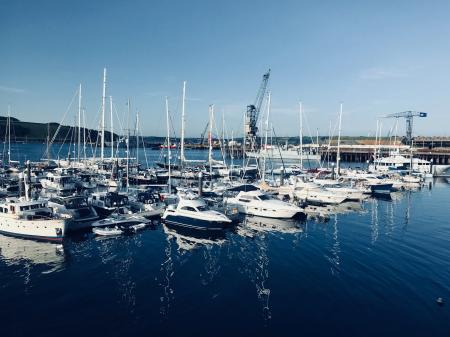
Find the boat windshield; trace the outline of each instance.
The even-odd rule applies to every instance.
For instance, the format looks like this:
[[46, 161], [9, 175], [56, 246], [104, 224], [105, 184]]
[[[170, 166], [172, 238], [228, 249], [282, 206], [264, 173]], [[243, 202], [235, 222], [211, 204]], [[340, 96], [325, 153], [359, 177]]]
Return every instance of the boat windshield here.
[[272, 199], [271, 196], [263, 194], [263, 195], [258, 196], [259, 199], [262, 200], [270, 200]]
[[73, 198], [66, 201], [66, 205], [65, 205], [67, 209], [77, 209], [83, 207], [87, 207], [88, 205], [86, 199], [82, 197], [78, 198]]

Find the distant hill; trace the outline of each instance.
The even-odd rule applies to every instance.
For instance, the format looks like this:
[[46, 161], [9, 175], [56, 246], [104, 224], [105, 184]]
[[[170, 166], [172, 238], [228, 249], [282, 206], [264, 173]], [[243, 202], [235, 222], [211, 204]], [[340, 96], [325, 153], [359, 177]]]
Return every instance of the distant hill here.
[[[26, 122], [21, 121], [16, 118], [11, 117], [11, 142], [21, 142], [25, 141], [30, 142], [46, 142], [48, 135], [51, 140], [53, 138], [60, 124], [55, 122], [45, 123]], [[78, 131], [71, 126], [62, 125], [55, 139], [55, 142], [69, 141], [75, 139]], [[0, 139], [4, 141], [7, 136], [7, 117], [3, 116], [0, 116]], [[98, 131], [93, 129], [86, 129], [86, 137], [88, 142], [95, 142], [97, 139]], [[105, 140], [110, 140], [111, 136], [109, 131], [105, 131]], [[119, 135], [115, 134], [113, 135], [115, 140], [119, 139]], [[84, 129], [83, 127], [80, 132], [83, 136]]]

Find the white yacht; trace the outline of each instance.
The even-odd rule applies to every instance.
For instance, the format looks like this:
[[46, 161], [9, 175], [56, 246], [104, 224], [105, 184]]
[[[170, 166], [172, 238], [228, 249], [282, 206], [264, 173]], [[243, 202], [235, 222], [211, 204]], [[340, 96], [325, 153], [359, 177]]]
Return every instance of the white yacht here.
[[60, 192], [65, 192], [74, 190], [76, 186], [71, 176], [49, 172], [46, 176], [40, 180], [41, 184], [44, 189], [53, 190]]
[[93, 228], [114, 228], [116, 227], [122, 230], [133, 226], [141, 224], [145, 224], [150, 221], [145, 218], [138, 215], [129, 213], [123, 214], [117, 213], [113, 213], [108, 217], [104, 219], [93, 222], [92, 225]]
[[296, 188], [294, 192], [294, 196], [298, 199], [309, 203], [316, 204], [339, 204], [343, 202], [347, 199], [347, 195], [343, 193], [337, 193], [334, 191], [330, 191], [321, 187], [316, 185], [316, 186], [310, 187]]
[[173, 205], [169, 205], [162, 217], [163, 221], [168, 224], [188, 228], [204, 230], [221, 230], [233, 222], [224, 214], [214, 210], [210, 210], [202, 198], [191, 196], [180, 196], [179, 201], [177, 206]]
[[292, 218], [298, 215], [304, 215], [303, 209], [299, 207], [289, 203], [276, 199], [271, 196], [260, 191], [255, 191], [245, 192], [241, 191], [236, 197], [228, 198], [226, 200], [226, 204], [236, 206], [239, 212], [244, 214], [272, 218]]
[[16, 236], [39, 239], [60, 241], [64, 238], [67, 217], [55, 215], [50, 207], [49, 208], [46, 200], [28, 200], [22, 198], [7, 198], [0, 202], [0, 233]]
[[387, 172], [395, 170], [411, 170], [425, 174], [441, 175], [445, 173], [445, 171], [449, 169], [450, 165], [434, 165], [429, 161], [417, 158], [407, 157], [398, 153], [394, 153], [387, 157], [376, 158], [373, 164], [369, 165], [369, 172]]

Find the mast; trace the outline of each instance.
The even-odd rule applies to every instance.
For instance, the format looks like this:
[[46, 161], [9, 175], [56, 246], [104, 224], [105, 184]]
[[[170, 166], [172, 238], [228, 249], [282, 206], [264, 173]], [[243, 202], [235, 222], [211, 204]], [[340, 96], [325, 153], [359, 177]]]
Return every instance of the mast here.
[[82, 110], [83, 114], [83, 151], [84, 159], [86, 162], [86, 126], [85, 113], [85, 109]]
[[50, 123], [47, 123], [47, 164], [49, 164], [50, 156], [49, 148], [50, 136]]
[[181, 166], [183, 166], [183, 163], [185, 159], [184, 148], [185, 127], [185, 103], [186, 85], [186, 81], [183, 81], [183, 85], [182, 102], [182, 108], [181, 133], [181, 137], [180, 154]]
[[229, 174], [230, 178], [231, 181], [232, 179], [233, 166], [234, 152], [234, 130], [232, 130], [231, 133], [231, 161]]
[[303, 170], [303, 110], [302, 103], [300, 100], [299, 105], [299, 109], [300, 127], [300, 133], [299, 137], [300, 137], [299, 141], [300, 145], [300, 166]]
[[213, 105], [209, 105], [209, 129], [208, 140], [209, 146], [208, 159], [209, 163], [210, 177], [212, 176], [212, 128], [214, 109], [214, 105], [212, 104]]
[[113, 105], [112, 96], [109, 96], [110, 106], [110, 127], [111, 145], [111, 157], [110, 155], [111, 161], [112, 161], [114, 157], [114, 137], [113, 118]]
[[130, 122], [129, 118], [130, 114], [130, 99], [128, 99], [128, 106], [127, 131], [127, 137], [126, 146], [127, 150], [126, 165], [126, 185], [128, 191], [129, 185], [129, 135], [130, 131], [129, 127]]
[[167, 95], [165, 99], [166, 107], [166, 116], [167, 136], [167, 143], [168, 163], [168, 191], [170, 195], [171, 193], [171, 157], [170, 138], [170, 133], [169, 114], [169, 106], [168, 99]]
[[105, 115], [106, 87], [106, 68], [104, 68], [103, 77], [103, 84], [102, 103], [102, 107], [101, 126], [101, 159], [103, 162], [104, 158], [104, 143], [105, 139], [104, 135], [105, 129]]
[[80, 82], [79, 86], [78, 109], [78, 139], [77, 158], [78, 162], [80, 162], [80, 158], [81, 142], [81, 106], [82, 90], [82, 86]]
[[338, 136], [337, 155], [337, 174], [339, 177], [340, 173], [340, 143], [341, 131], [342, 113], [343, 109], [343, 105], [344, 104], [340, 103], [339, 121], [338, 128]]
[[264, 145], [265, 153], [263, 159], [263, 164], [262, 181], [265, 181], [266, 161], [266, 158], [268, 154], [267, 144], [268, 138], [268, 134], [269, 120], [271, 104], [271, 93], [269, 90], [268, 95], [267, 114], [265, 124], [265, 138]]
[[222, 147], [225, 151], [225, 123], [224, 112], [222, 109]]
[[11, 165], [11, 122], [10, 117], [11, 119], [11, 109], [9, 104], [8, 106], [8, 165]]
[[136, 112], [136, 128], [135, 133], [136, 137], [136, 161], [138, 169], [139, 169], [139, 112]]

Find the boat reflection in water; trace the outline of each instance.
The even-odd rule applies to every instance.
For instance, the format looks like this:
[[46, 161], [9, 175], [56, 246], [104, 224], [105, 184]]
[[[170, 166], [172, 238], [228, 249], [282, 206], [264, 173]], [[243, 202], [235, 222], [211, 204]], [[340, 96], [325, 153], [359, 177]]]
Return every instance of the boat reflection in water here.
[[32, 271], [32, 267], [45, 268], [39, 272], [47, 274], [61, 270], [64, 264], [65, 259], [63, 245], [54, 243], [41, 241], [36, 241], [29, 239], [16, 238], [8, 236], [0, 235], [0, 260], [9, 266], [18, 266], [22, 268], [23, 283], [26, 287], [31, 281], [31, 275], [35, 275]]
[[251, 236], [251, 232], [248, 232], [248, 230], [269, 232], [275, 232], [288, 234], [299, 233], [303, 231], [302, 223], [299, 222], [293, 219], [277, 219], [269, 218], [254, 216], [247, 216], [239, 227], [240, 234], [247, 236]]
[[165, 223], [163, 225], [164, 232], [168, 235], [169, 238], [175, 239], [175, 240], [180, 250], [191, 250], [202, 246], [215, 245], [219, 245], [224, 243], [226, 238], [226, 230], [216, 230], [212, 231], [206, 230], [201, 230], [192, 228], [188, 228], [171, 224]]
[[347, 202], [337, 205], [322, 205], [324, 206], [309, 205], [305, 207], [305, 212], [308, 216], [310, 218], [318, 221], [322, 221], [326, 222], [328, 221], [337, 214], [345, 214], [354, 212], [361, 213], [366, 212], [364, 208], [364, 204], [360, 202]]
[[172, 283], [178, 264], [186, 262], [186, 257], [192, 256], [191, 253], [196, 252], [201, 252], [201, 255], [204, 260], [203, 266], [204, 270], [200, 274], [200, 280], [203, 286], [207, 285], [213, 281], [220, 271], [220, 263], [221, 247], [226, 241], [226, 230], [215, 230], [211, 231], [189, 228], [163, 223], [162, 228], [166, 235], [165, 256], [165, 260], [161, 265], [162, 280], [160, 284], [163, 293], [161, 297], [160, 313], [166, 320], [168, 318], [172, 304], [175, 298], [175, 290]]
[[58, 267], [62, 265], [64, 261], [64, 251], [62, 245], [49, 242], [30, 240], [32, 239], [26, 239], [16, 238], [8, 236], [0, 235], [0, 252], [1, 260], [8, 265], [20, 264], [25, 262], [35, 265], [46, 265], [52, 268]]

